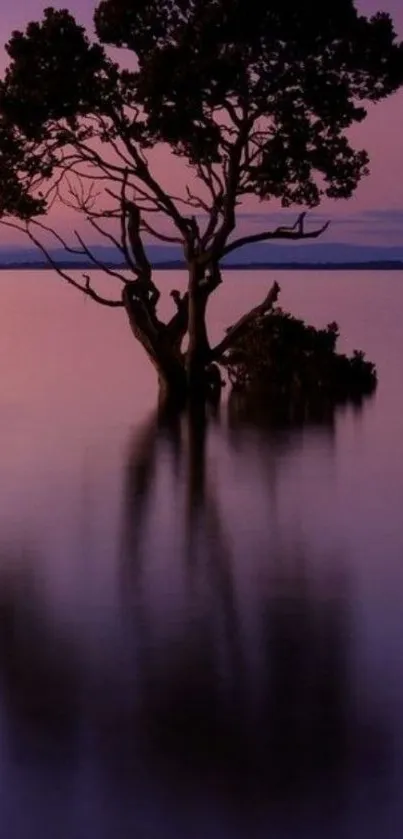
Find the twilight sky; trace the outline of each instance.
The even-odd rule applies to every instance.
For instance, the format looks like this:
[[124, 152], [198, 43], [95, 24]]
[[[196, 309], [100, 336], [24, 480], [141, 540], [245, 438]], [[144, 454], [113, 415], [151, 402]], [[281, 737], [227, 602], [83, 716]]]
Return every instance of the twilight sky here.
[[[353, 130], [353, 139], [356, 145], [364, 147], [368, 150], [371, 160], [371, 174], [360, 185], [354, 197], [348, 202], [324, 202], [320, 210], [335, 221], [328, 238], [339, 241], [364, 242], [370, 237], [372, 243], [390, 245], [403, 244], [403, 178], [402, 173], [403, 95], [403, 91], [370, 110], [367, 120]], [[40, 19], [45, 8], [50, 5], [60, 8], [68, 7], [75, 15], [79, 22], [91, 26], [92, 13], [97, 0], [41, 0], [16, 0], [12, 3], [0, 3], [0, 71], [5, 67], [6, 58], [2, 46], [8, 39], [13, 29], [23, 28], [29, 20]], [[403, 0], [360, 0], [357, 4], [364, 13], [371, 14], [380, 9], [392, 14], [399, 35], [403, 40]], [[168, 186], [183, 180], [181, 163], [176, 160], [169, 162], [169, 174], [167, 175], [166, 155], [162, 149], [155, 159], [155, 172]], [[11, 231], [0, 228], [0, 247], [17, 239], [9, 236]], [[262, 205], [251, 202], [245, 209], [254, 212], [253, 226], [260, 223], [255, 214], [262, 211]], [[66, 214], [59, 216], [59, 223], [66, 231], [70, 223]], [[242, 227], [249, 226], [243, 216]]]

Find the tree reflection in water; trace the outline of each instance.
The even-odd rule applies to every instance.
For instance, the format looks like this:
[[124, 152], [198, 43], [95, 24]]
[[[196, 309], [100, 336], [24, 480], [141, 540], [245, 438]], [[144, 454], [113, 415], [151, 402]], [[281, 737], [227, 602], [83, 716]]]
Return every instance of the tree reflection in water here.
[[[185, 530], [184, 566], [188, 585], [186, 605], [173, 630], [170, 626], [157, 641], [143, 611], [141, 626], [146, 653], [140, 679], [139, 725], [144, 751], [154, 770], [159, 767], [186, 782], [224, 793], [240, 804], [266, 805], [281, 800], [290, 802], [308, 794], [335, 797], [336, 791], [347, 787], [356, 773], [381, 758], [381, 733], [368, 708], [356, 707], [353, 639], [350, 618], [351, 587], [342, 557], [336, 557], [331, 567], [311, 563], [307, 546], [280, 538], [274, 555], [258, 556], [253, 542], [245, 562], [266, 566], [265, 579], [259, 578], [257, 598], [248, 608], [255, 610], [253, 633], [244, 632], [248, 620], [234, 573], [229, 526], [220, 514], [218, 491], [209, 473], [208, 443], [209, 427], [202, 418], [186, 415], [160, 427], [155, 421], [151, 462], [158, 463], [158, 448], [166, 446], [172, 429], [171, 463], [180, 464], [185, 500], [176, 524]], [[142, 555], [138, 548], [138, 509], [147, 509], [157, 525], [158, 511], [142, 497], [142, 508], [130, 506], [139, 489], [134, 456], [127, 476], [124, 532], [126, 573], [123, 586], [127, 594], [140, 583]], [[323, 434], [333, 435], [335, 429], [333, 412], [314, 416]], [[232, 440], [244, 431], [245, 415], [230, 414]], [[292, 422], [288, 445], [298, 444], [299, 436], [292, 436]], [[132, 585], [126, 572], [133, 570]]]
[[[121, 533], [118, 555], [125, 633], [115, 650], [115, 660], [101, 654], [95, 663], [86, 659], [76, 642], [55, 632], [43, 603], [37, 601], [29, 578], [3, 578], [0, 589], [0, 665], [1, 691], [13, 731], [24, 732], [28, 723], [39, 741], [48, 738], [63, 751], [67, 742], [89, 751], [110, 782], [115, 774], [131, 785], [147, 771], [150, 782], [195, 800], [222, 802], [251, 819], [276, 808], [294, 811], [298, 802], [324, 806], [346, 792], [382, 757], [386, 734], [368, 696], [367, 707], [357, 706], [354, 639], [351, 625], [352, 587], [341, 556], [321, 566], [312, 561], [308, 547], [278, 534], [276, 547], [262, 555], [261, 540], [251, 546], [243, 561], [259, 568], [251, 601], [243, 594], [234, 569], [230, 522], [220, 511], [220, 494], [210, 472], [209, 435], [220, 429], [220, 417], [184, 416], [154, 416], [143, 432], [131, 441], [124, 471]], [[147, 576], [147, 545], [150, 534], [160, 526], [161, 485], [165, 486], [164, 515], [169, 524], [158, 542], [172, 561], [168, 543], [174, 529], [177, 546], [176, 569], [158, 564], [158, 598]], [[164, 607], [172, 594], [174, 573], [182, 581], [173, 620], [164, 621]], [[243, 422], [231, 416], [232, 440], [243, 433]], [[79, 739], [84, 728], [92, 733], [90, 739]], [[331, 436], [334, 425], [324, 426]]]

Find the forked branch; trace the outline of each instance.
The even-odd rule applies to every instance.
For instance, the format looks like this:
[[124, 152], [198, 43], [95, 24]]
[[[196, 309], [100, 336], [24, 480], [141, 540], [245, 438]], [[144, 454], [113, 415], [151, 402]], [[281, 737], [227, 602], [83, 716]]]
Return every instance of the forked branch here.
[[290, 227], [280, 226], [273, 230], [263, 232], [242, 237], [235, 240], [226, 245], [222, 251], [222, 257], [246, 245], [277, 239], [290, 240], [296, 240], [315, 239], [320, 237], [329, 227], [331, 221], [327, 221], [322, 227], [309, 231], [305, 231], [305, 220], [307, 213], [303, 212], [298, 217], [294, 225]]

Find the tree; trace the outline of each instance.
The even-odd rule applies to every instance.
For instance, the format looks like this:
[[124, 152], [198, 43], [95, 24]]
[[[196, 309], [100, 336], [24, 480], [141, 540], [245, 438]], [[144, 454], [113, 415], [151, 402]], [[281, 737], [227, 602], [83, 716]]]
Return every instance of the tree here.
[[[177, 397], [206, 395], [233, 333], [216, 347], [210, 347], [206, 324], [207, 300], [220, 283], [223, 257], [246, 244], [278, 238], [292, 240], [319, 236], [325, 228], [306, 230], [306, 208], [316, 207], [323, 197], [349, 198], [368, 169], [368, 155], [351, 147], [347, 134], [349, 127], [365, 118], [367, 103], [380, 101], [403, 85], [403, 45], [398, 42], [390, 17], [382, 12], [369, 19], [358, 14], [352, 0], [334, 0], [326, 4], [308, 0], [178, 0], [102, 0], [95, 12], [96, 41], [91, 39], [68, 11], [45, 10], [43, 21], [29, 24], [24, 32], [14, 32], [6, 48], [11, 61], [0, 87], [0, 211], [4, 223], [23, 227], [32, 240], [47, 254], [41, 235], [53, 229], [43, 219], [56, 202], [63, 202], [81, 212], [94, 232], [103, 235], [120, 252], [125, 271], [102, 264], [78, 230], [73, 248], [54, 230], [55, 237], [69, 250], [80, 254], [121, 284], [121, 294], [113, 300], [98, 293], [85, 274], [81, 283], [74, 274], [54, 265], [65, 280], [102, 305], [125, 307], [134, 334], [156, 367], [162, 391]], [[187, 293], [171, 292], [177, 311], [166, 324], [156, 314], [159, 295], [145, 245], [145, 237], [181, 245], [189, 276]], [[304, 207], [294, 226], [236, 237], [237, 209], [248, 194], [264, 200], [279, 199], [284, 207]], [[162, 143], [192, 171], [185, 195], [171, 195], [153, 174], [152, 150]], [[130, 68], [112, 59], [109, 47], [121, 48]], [[268, 310], [277, 297], [273, 288], [261, 306]], [[170, 225], [161, 229], [161, 217]]]

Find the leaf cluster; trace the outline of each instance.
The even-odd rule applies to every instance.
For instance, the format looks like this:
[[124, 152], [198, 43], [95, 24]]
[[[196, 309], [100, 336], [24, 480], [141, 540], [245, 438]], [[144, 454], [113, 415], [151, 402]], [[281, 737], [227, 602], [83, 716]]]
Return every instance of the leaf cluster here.
[[373, 391], [377, 382], [375, 366], [367, 360], [362, 352], [355, 351], [351, 357], [336, 351], [339, 329], [335, 322], [322, 329], [318, 329], [277, 308], [249, 324], [247, 329], [227, 352], [225, 362], [231, 382], [237, 390], [261, 393], [265, 398], [294, 397], [303, 394], [304, 398], [325, 396], [336, 401], [360, 397]]

